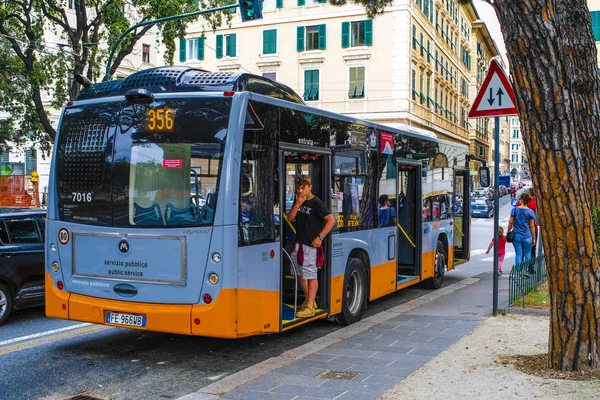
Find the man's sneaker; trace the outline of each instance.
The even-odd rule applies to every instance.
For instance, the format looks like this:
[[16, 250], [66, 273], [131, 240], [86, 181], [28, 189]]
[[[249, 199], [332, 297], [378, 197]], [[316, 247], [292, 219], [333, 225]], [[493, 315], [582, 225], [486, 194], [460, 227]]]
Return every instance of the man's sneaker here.
[[311, 317], [315, 315], [315, 309], [313, 308], [308, 307], [308, 304], [303, 310], [299, 311], [296, 313], [296, 317], [300, 318], [304, 318]]
[[305, 301], [299, 306], [297, 310], [298, 312], [304, 310], [307, 306], [307, 300], [303, 300]]
[[[307, 300], [303, 300], [305, 301], [298, 307], [297, 311], [301, 311], [305, 309], [306, 308], [308, 304]], [[314, 307], [313, 307], [315, 310], [318, 309], [318, 306], [315, 300], [314, 305]]]

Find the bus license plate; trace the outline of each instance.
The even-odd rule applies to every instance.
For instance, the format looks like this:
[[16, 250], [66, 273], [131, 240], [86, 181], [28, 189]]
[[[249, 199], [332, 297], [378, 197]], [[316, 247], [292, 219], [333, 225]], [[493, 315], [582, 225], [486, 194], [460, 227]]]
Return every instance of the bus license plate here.
[[146, 323], [146, 316], [117, 313], [111, 312], [107, 312], [106, 317], [106, 322], [108, 323], [121, 325], [141, 327], [145, 327]]

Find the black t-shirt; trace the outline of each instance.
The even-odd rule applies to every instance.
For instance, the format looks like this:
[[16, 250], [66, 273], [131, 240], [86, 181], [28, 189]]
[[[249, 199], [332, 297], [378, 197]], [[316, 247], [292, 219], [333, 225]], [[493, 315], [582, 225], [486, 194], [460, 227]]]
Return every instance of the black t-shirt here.
[[327, 208], [323, 201], [315, 196], [309, 200], [305, 200], [298, 210], [296, 218], [297, 222], [297, 242], [310, 246], [315, 238], [317, 238], [321, 232], [325, 224], [324, 218], [332, 213]]

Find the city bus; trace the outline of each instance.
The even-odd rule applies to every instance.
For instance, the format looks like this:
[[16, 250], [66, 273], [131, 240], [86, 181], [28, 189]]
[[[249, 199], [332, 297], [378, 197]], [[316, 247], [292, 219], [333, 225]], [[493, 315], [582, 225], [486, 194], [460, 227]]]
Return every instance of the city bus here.
[[[52, 157], [48, 199], [45, 284], [47, 317], [152, 331], [223, 338], [237, 338], [285, 331], [314, 320], [330, 318], [347, 325], [360, 320], [369, 301], [422, 282], [435, 290], [443, 285], [444, 273], [469, 259], [470, 235], [468, 146], [437, 139], [434, 134], [402, 125], [383, 125], [310, 107], [290, 87], [247, 73], [211, 72], [187, 67], [160, 67], [135, 73], [124, 79], [88, 85], [63, 109]], [[290, 253], [296, 227], [285, 218], [295, 199], [294, 178], [302, 173], [311, 177], [314, 194], [328, 205], [337, 223], [324, 241], [325, 261], [319, 272], [318, 310], [313, 317], [297, 318], [294, 311], [303, 299]], [[383, 222], [379, 200], [385, 195], [391, 209]]]

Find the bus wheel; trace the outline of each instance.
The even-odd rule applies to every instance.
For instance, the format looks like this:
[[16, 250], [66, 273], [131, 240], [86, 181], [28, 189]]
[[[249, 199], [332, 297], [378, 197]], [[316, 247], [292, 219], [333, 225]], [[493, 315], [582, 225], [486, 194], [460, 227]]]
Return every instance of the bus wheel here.
[[12, 310], [12, 296], [10, 291], [6, 285], [0, 283], [0, 325], [2, 325], [8, 318]]
[[437, 245], [434, 267], [434, 277], [430, 278], [427, 282], [427, 286], [432, 289], [437, 289], [441, 288], [443, 281], [446, 268], [446, 251], [442, 241], [438, 240]]
[[367, 290], [367, 277], [364, 264], [360, 259], [354, 258], [350, 258], [345, 273], [343, 286], [342, 307], [342, 313], [335, 316], [336, 321], [343, 325], [349, 325], [359, 321], [362, 317], [363, 313], [366, 308]]

